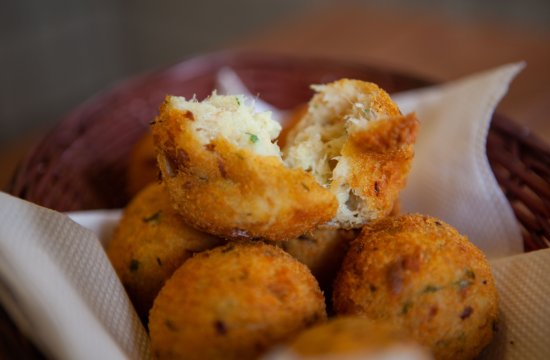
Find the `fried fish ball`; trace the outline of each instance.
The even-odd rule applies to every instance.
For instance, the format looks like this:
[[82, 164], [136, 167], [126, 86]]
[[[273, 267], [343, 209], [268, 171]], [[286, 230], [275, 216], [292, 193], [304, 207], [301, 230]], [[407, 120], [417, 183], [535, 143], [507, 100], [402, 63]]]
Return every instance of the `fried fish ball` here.
[[308, 111], [294, 128], [290, 131], [284, 151], [286, 163], [291, 167], [301, 168], [312, 173], [320, 184], [326, 185], [337, 198], [339, 205], [336, 216], [329, 222], [335, 226], [345, 228], [358, 228], [372, 220], [387, 216], [391, 212], [400, 190], [404, 187], [414, 154], [413, 146], [416, 138], [418, 122], [414, 114], [402, 116], [397, 106], [386, 92], [374, 84], [357, 80], [343, 79], [326, 85], [312, 86], [318, 92], [309, 103]]
[[355, 230], [331, 229], [316, 229], [297, 238], [287, 241], [277, 243], [277, 245], [308, 267], [316, 278], [325, 292], [331, 287], [335, 276], [339, 269], [350, 242], [355, 238], [357, 234]]
[[141, 318], [145, 320], [155, 298], [163, 284], [180, 265], [195, 253], [214, 247], [222, 243], [221, 239], [198, 231], [186, 225], [171, 205], [168, 194], [164, 186], [159, 183], [153, 183], [140, 192], [126, 208], [122, 217], [107, 247], [107, 254], [136, 309]]
[[254, 359], [274, 344], [287, 340], [305, 328], [326, 319], [324, 298], [315, 279], [305, 266], [277, 247], [258, 242], [228, 243], [230, 244], [198, 254], [183, 264], [166, 283], [158, 296], [150, 313], [150, 331], [153, 353], [159, 359]]
[[270, 118], [269, 113], [255, 113], [243, 97], [213, 95], [201, 102], [177, 97], [167, 97], [152, 128], [161, 173], [176, 207], [188, 223], [201, 230], [227, 238], [263, 238], [274, 241], [287, 240], [294, 238], [330, 220], [336, 213], [337, 201], [334, 195], [317, 183], [312, 175], [300, 169], [289, 169], [282, 160], [278, 146], [272, 142], [280, 132], [280, 125]]
[[351, 314], [390, 321], [407, 329], [418, 342], [430, 348], [437, 359], [473, 359], [491, 341], [498, 313], [498, 296], [489, 264], [482, 252], [452, 227], [435, 218], [419, 215], [404, 215], [380, 220], [366, 226], [361, 234], [351, 245], [334, 285], [333, 302], [337, 314]]
[[332, 359], [396, 359], [423, 360], [432, 359], [431, 355], [423, 348], [410, 339], [405, 331], [388, 322], [380, 321], [373, 321], [365, 318], [345, 316], [334, 318], [325, 323], [310, 328], [302, 332], [294, 339], [290, 343], [287, 348], [274, 353], [266, 358], [271, 360], [282, 359], [317, 359], [321, 358]]
[[129, 158], [127, 174], [127, 186], [130, 197], [133, 198], [137, 193], [148, 185], [158, 180], [159, 176], [159, 172], [156, 159], [156, 154], [153, 143], [153, 138], [151, 132], [149, 131], [145, 134], [144, 134], [134, 146]]

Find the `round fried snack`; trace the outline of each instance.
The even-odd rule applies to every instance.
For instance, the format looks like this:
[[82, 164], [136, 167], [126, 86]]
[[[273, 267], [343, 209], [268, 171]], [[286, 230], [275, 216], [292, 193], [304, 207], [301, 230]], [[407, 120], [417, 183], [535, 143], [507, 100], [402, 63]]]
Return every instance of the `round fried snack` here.
[[420, 359], [424, 360], [432, 358], [427, 351], [411, 340], [405, 331], [388, 322], [380, 321], [373, 321], [365, 318], [355, 317], [337, 317], [302, 332], [289, 344], [287, 349], [274, 354], [268, 359], [302, 359], [315, 358], [340, 359], [344, 358], [351, 359]]
[[222, 243], [221, 239], [200, 232], [186, 225], [171, 205], [168, 194], [164, 186], [158, 183], [153, 183], [140, 192], [126, 208], [122, 217], [107, 247], [107, 254], [136, 309], [142, 319], [146, 319], [155, 298], [164, 283], [181, 264], [193, 254], [213, 247]]
[[355, 238], [357, 234], [355, 230], [331, 229], [317, 229], [291, 240], [277, 243], [281, 248], [308, 267], [316, 278], [321, 286], [326, 291], [330, 290], [333, 280], [341, 265], [342, 261], [351, 241]]
[[150, 313], [150, 331], [153, 354], [158, 359], [253, 359], [278, 342], [285, 341], [307, 327], [326, 319], [324, 299], [317, 282], [305, 266], [277, 247], [258, 242], [231, 243], [199, 254], [183, 264], [167, 282], [159, 294]]
[[290, 167], [303, 169], [312, 173], [319, 183], [327, 187], [337, 197], [339, 205], [336, 216], [331, 220], [330, 225], [343, 228], [359, 228], [368, 222], [389, 215], [400, 191], [404, 186], [413, 158], [418, 122], [414, 114], [402, 116], [397, 106], [385, 91], [374, 84], [357, 80], [343, 79], [326, 85], [312, 86], [318, 92], [309, 103], [308, 111], [289, 134], [284, 152], [285, 161]]
[[336, 214], [337, 200], [332, 193], [318, 184], [313, 176], [300, 169], [290, 169], [282, 162], [278, 146], [271, 141], [279, 135], [280, 125], [269, 118], [269, 113], [255, 113], [242, 97], [230, 96], [213, 95], [200, 103], [195, 100], [187, 101], [183, 98], [167, 97], [152, 128], [160, 170], [176, 207], [188, 223], [201, 230], [227, 238], [261, 238], [276, 241], [292, 239], [330, 220]]
[[430, 348], [437, 359], [472, 359], [489, 343], [493, 335], [498, 312], [498, 298], [494, 280], [488, 263], [482, 252], [452, 227], [435, 218], [419, 215], [406, 215], [382, 219], [366, 226], [360, 236], [352, 243], [334, 285], [333, 302], [337, 314], [361, 315], [373, 319], [384, 319], [406, 328], [419, 343]]
[[148, 131], [134, 146], [129, 158], [127, 173], [127, 181], [128, 193], [132, 199], [137, 193], [148, 185], [158, 180], [159, 176], [159, 172], [156, 159], [156, 152], [154, 147], [152, 134]]

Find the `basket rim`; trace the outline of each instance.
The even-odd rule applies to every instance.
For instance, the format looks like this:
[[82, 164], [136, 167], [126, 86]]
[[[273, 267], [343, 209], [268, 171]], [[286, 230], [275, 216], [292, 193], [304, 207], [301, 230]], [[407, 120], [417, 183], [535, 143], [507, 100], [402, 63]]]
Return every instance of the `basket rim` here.
[[67, 110], [51, 128], [41, 138], [38, 142], [31, 147], [18, 163], [9, 181], [5, 186], [4, 190], [15, 195], [23, 189], [18, 189], [18, 184], [22, 182], [30, 164], [42, 148], [46, 147], [59, 131], [66, 125], [101, 107], [104, 101], [125, 90], [161, 77], [171, 76], [176, 73], [189, 72], [191, 68], [195, 77], [198, 70], [205, 74], [214, 67], [220, 67], [230, 63], [238, 63], [242, 61], [253, 63], [262, 63], [271, 60], [277, 66], [283, 68], [300, 64], [309, 64], [313, 63], [323, 66], [339, 66], [360, 71], [370, 70], [380, 72], [387, 72], [394, 76], [414, 80], [420, 84], [418, 88], [439, 84], [440, 80], [433, 79], [389, 67], [362, 63], [358, 61], [349, 61], [316, 56], [301, 56], [262, 51], [231, 49], [197, 54], [192, 54], [167, 66], [161, 66], [157, 68], [137, 73], [114, 83], [96, 92], [77, 105]]

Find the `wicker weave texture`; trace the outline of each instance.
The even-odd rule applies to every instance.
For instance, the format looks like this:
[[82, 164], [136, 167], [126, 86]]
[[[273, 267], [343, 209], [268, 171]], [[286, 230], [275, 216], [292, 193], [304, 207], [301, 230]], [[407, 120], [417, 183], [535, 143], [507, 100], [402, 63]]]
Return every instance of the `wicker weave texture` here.
[[516, 217], [521, 225], [525, 251], [530, 251], [550, 247], [550, 167], [550, 147], [539, 139], [528, 130], [497, 114], [493, 118], [492, 124], [487, 141], [487, 154], [495, 176], [511, 205]]

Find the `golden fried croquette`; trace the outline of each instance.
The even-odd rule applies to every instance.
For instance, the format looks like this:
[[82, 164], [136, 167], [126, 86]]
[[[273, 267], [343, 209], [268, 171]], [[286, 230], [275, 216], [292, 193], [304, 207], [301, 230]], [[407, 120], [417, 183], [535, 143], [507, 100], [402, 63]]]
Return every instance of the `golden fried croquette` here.
[[213, 95], [202, 102], [176, 97], [167, 97], [152, 127], [161, 173], [176, 207], [189, 224], [201, 230], [227, 238], [263, 238], [274, 241], [292, 239], [333, 218], [338, 205], [335, 196], [316, 182], [314, 177], [300, 169], [289, 169], [283, 164], [278, 146], [272, 142], [280, 132], [280, 125], [269, 117], [269, 113], [254, 113], [243, 97]]
[[288, 339], [303, 329], [326, 319], [324, 298], [315, 279], [306, 267], [279, 248], [259, 242], [244, 242], [228, 244], [196, 255], [184, 263], [167, 282], [159, 294], [150, 313], [149, 324], [153, 353], [159, 359], [251, 359], [257, 357], [272, 345]]
[[304, 331], [291, 341], [286, 349], [276, 352], [266, 358], [273, 360], [278, 359], [340, 359], [344, 358], [351, 359], [432, 359], [427, 351], [412, 341], [405, 331], [388, 322], [371, 320], [359, 317], [345, 317], [333, 318], [325, 323], [319, 324]]
[[291, 167], [301, 168], [312, 173], [319, 183], [327, 187], [337, 197], [339, 205], [336, 217], [329, 223], [334, 226], [346, 228], [357, 228], [372, 220], [388, 215], [391, 211], [400, 191], [404, 187], [413, 157], [413, 147], [416, 137], [418, 122], [414, 114], [402, 117], [397, 106], [391, 99], [387, 93], [374, 84], [356, 80], [343, 79], [330, 84], [312, 87], [318, 92], [309, 103], [308, 111], [290, 133], [284, 151], [286, 163]]
[[164, 283], [179, 266], [193, 254], [213, 247], [222, 243], [221, 239], [200, 232], [186, 225], [171, 205], [167, 191], [162, 184], [153, 183], [140, 192], [126, 208], [122, 217], [107, 247], [107, 254], [141, 318], [146, 319], [155, 297]]
[[129, 196], [132, 198], [141, 190], [151, 183], [157, 181], [159, 177], [159, 172], [156, 159], [156, 152], [153, 143], [152, 135], [149, 130], [146, 134], [145, 133], [134, 146], [130, 154], [127, 172], [127, 187]]
[[322, 289], [329, 289], [339, 268], [350, 243], [357, 235], [356, 231], [352, 230], [334, 229], [316, 229], [292, 240], [276, 243], [280, 247], [309, 268], [320, 284]]
[[482, 252], [452, 227], [435, 218], [419, 215], [406, 215], [382, 219], [366, 226], [359, 237], [352, 243], [335, 282], [333, 294], [333, 304], [337, 314], [351, 314], [390, 321], [408, 330], [416, 341], [431, 349], [437, 359], [473, 359], [489, 343], [493, 335], [498, 311], [498, 296], [488, 262]]
[[369, 221], [389, 215], [405, 182], [411, 164], [418, 123], [414, 115], [402, 116], [388, 94], [373, 83], [344, 79], [331, 84], [313, 87], [319, 92], [310, 101], [306, 115], [297, 114], [298, 124], [290, 131], [283, 161], [279, 148], [274, 142], [280, 131], [280, 125], [269, 118], [268, 113], [255, 113], [242, 97], [213, 95], [202, 102], [175, 97], [167, 97], [152, 128], [161, 172], [176, 206], [186, 221], [195, 227], [226, 238], [262, 238], [273, 241], [285, 241], [301, 235], [321, 225], [337, 228], [359, 228]]

